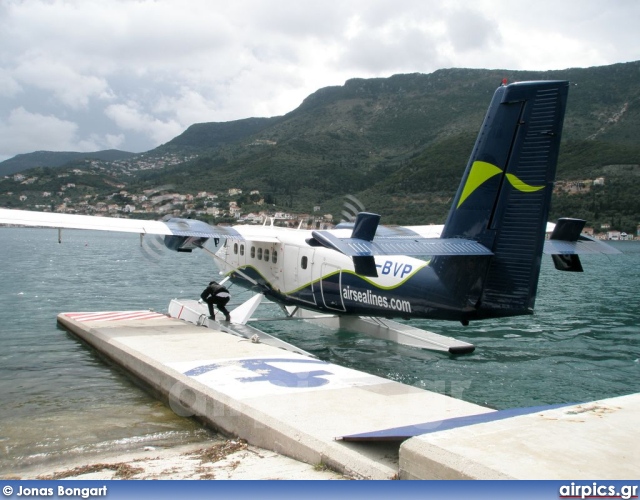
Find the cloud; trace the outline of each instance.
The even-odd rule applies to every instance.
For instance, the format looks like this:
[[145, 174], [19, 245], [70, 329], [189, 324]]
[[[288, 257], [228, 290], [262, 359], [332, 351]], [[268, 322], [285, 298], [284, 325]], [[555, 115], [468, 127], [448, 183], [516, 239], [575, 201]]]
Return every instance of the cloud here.
[[455, 52], [464, 52], [481, 50], [485, 50], [493, 44], [501, 41], [498, 24], [481, 13], [472, 9], [466, 9], [449, 15], [446, 21], [448, 38]]
[[52, 116], [30, 112], [20, 107], [11, 111], [5, 120], [0, 120], [0, 161], [15, 156], [16, 152], [30, 152], [42, 150], [65, 151], [77, 151], [81, 152], [117, 148], [124, 142], [124, 135], [102, 134], [95, 133], [83, 138], [79, 136], [80, 129], [77, 123]]
[[310, 94], [323, 87], [342, 84], [349, 78], [387, 76], [397, 73], [431, 72], [444, 67], [464, 67], [542, 70], [592, 66], [640, 59], [640, 36], [634, 22], [640, 17], [640, 2], [623, 0], [603, 4], [598, 0], [512, 0], [507, 8], [496, 9], [494, 1], [476, 0], [472, 5], [456, 0], [326, 0], [322, 2], [239, 0], [191, 0], [187, 3], [177, 0], [3, 0], [0, 9], [0, 118], [6, 131], [16, 138], [17, 131], [6, 129], [16, 109], [76, 126], [73, 137], [44, 137], [34, 149], [31, 140], [17, 140], [6, 155], [46, 148], [59, 149], [73, 145], [113, 145], [135, 152], [148, 150], [174, 137], [193, 123], [281, 115], [294, 109]]
[[133, 102], [123, 104], [114, 104], [107, 107], [104, 113], [110, 118], [122, 129], [126, 131], [131, 131], [140, 132], [152, 138], [157, 144], [165, 142], [180, 134], [183, 130], [182, 126], [174, 120], [170, 120], [163, 121], [148, 114], [141, 110], [137, 104]]
[[0, 69], [0, 97], [15, 97], [22, 89], [20, 85], [13, 76], [12, 73], [1, 68]]
[[61, 150], [73, 150], [77, 145], [77, 124], [59, 119], [53, 116], [45, 116], [35, 113], [30, 113], [23, 108], [17, 108], [12, 111], [6, 121], [0, 121], [0, 155], [17, 150], [27, 151], [52, 149]]
[[72, 68], [42, 55], [38, 56], [21, 62], [14, 72], [15, 78], [23, 84], [51, 92], [52, 96], [64, 105], [74, 109], [88, 107], [90, 98], [95, 97], [102, 99], [114, 98], [107, 82], [102, 78], [97, 76], [80, 74]]
[[392, 74], [396, 72], [404, 72], [413, 61], [420, 60], [422, 66], [437, 67], [439, 60], [437, 48], [439, 42], [438, 37], [415, 26], [403, 26], [373, 31], [363, 31], [351, 40], [347, 48], [338, 61], [338, 66], [342, 68], [351, 68], [362, 73], [368, 73], [373, 75]]

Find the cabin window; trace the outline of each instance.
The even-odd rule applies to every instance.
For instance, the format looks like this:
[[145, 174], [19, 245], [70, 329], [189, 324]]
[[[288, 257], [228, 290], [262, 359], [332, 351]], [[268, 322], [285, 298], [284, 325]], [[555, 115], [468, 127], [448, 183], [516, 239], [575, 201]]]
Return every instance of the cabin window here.
[[238, 244], [236, 243], [234, 243], [234, 254], [238, 254]]
[[268, 262], [269, 260], [269, 249], [265, 249], [264, 252], [264, 260]]
[[262, 248], [259, 247], [257, 250], [257, 258], [258, 260], [262, 260]]
[[252, 259], [255, 258], [255, 248], [253, 245], [251, 248], [250, 254]]
[[307, 256], [303, 256], [301, 260], [301, 268], [303, 269], [307, 269], [308, 261], [308, 260]]
[[244, 244], [241, 244], [240, 247], [240, 255], [243, 256], [244, 254]]
[[274, 264], [277, 263], [277, 250], [274, 249], [272, 255], [272, 261]]

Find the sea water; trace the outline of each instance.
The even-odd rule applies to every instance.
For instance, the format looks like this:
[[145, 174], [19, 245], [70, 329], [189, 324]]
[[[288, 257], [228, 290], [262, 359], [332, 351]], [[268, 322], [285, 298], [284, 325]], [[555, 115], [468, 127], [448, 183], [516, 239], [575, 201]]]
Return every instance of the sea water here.
[[[219, 276], [210, 255], [199, 251], [188, 254], [157, 252], [149, 240], [141, 245], [139, 235], [64, 230], [59, 245], [57, 230], [0, 227], [0, 473], [18, 471], [23, 467], [63, 457], [195, 442], [209, 436], [208, 431], [191, 419], [179, 417], [136, 385], [122, 370], [104, 361], [97, 353], [55, 323], [59, 312], [152, 309], [165, 313], [171, 298], [196, 298], [209, 281]], [[544, 257], [535, 314], [531, 316], [473, 322], [467, 328], [452, 322], [410, 321], [413, 325], [476, 344], [475, 353], [458, 357], [405, 347], [346, 331], [337, 332], [301, 322], [266, 322], [258, 326], [312, 353], [321, 359], [497, 409], [592, 400], [640, 392], [640, 286], [640, 242], [616, 242], [623, 255], [582, 257], [585, 273], [562, 273], [554, 270], [549, 257]], [[249, 296], [241, 288], [231, 288], [234, 304]]]

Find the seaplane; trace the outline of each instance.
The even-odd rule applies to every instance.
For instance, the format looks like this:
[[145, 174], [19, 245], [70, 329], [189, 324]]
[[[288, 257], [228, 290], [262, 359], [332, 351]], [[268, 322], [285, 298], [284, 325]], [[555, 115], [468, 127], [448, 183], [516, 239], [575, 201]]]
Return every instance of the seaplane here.
[[565, 217], [552, 224], [548, 220], [569, 86], [568, 81], [534, 81], [503, 84], [495, 91], [444, 225], [402, 226], [382, 226], [380, 214], [359, 211], [354, 220], [326, 230], [283, 228], [272, 222], [262, 225], [213, 226], [199, 220], [180, 218], [156, 221], [0, 209], [0, 224], [130, 232], [161, 237], [166, 248], [178, 252], [207, 251], [214, 257], [223, 281], [253, 291], [252, 297], [231, 311], [231, 321], [210, 326], [205, 307], [195, 301], [171, 301], [169, 315], [251, 338], [265, 339], [264, 333], [248, 324], [261, 301], [265, 298], [281, 306], [284, 318], [318, 321], [415, 347], [460, 354], [472, 352], [475, 345], [410, 326], [408, 319], [456, 320], [465, 325], [478, 320], [533, 314], [543, 252], [551, 255], [557, 270], [582, 272], [580, 253], [620, 253], [614, 248], [581, 233], [586, 221]]

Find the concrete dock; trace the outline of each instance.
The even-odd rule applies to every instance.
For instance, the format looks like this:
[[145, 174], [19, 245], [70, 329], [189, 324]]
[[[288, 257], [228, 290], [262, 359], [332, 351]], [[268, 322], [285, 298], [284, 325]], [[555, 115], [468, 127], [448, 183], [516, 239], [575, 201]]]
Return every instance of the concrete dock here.
[[[226, 333], [148, 311], [123, 311], [119, 312], [65, 313], [58, 315], [59, 323], [147, 386], [181, 416], [194, 416], [218, 431], [244, 439], [249, 443], [310, 464], [322, 464], [354, 477], [372, 479], [520, 478], [525, 479], [634, 478], [640, 466], [640, 427], [635, 424], [640, 406], [640, 394], [575, 406], [505, 413], [409, 386]], [[364, 436], [365, 441], [352, 442], [343, 437]], [[405, 436], [422, 434], [402, 441]]]
[[400, 478], [405, 479], [581, 479], [587, 480], [604, 479], [636, 479], [640, 468], [640, 427], [637, 422], [640, 414], [640, 393], [541, 411], [418, 436], [403, 442], [400, 451]]

